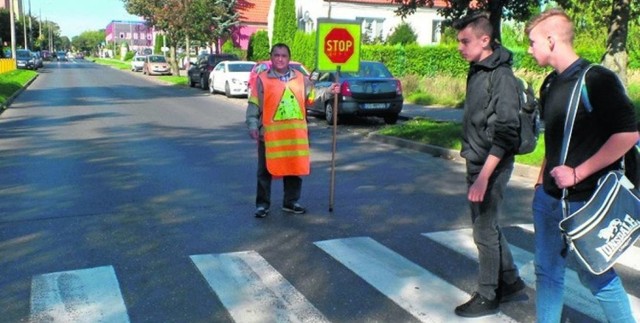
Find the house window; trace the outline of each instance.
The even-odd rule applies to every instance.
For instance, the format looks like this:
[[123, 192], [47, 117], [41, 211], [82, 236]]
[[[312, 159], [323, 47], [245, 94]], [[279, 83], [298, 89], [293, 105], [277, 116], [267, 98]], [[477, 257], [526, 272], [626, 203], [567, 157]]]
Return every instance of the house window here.
[[362, 33], [365, 38], [371, 42], [375, 42], [376, 39], [383, 40], [383, 28], [384, 18], [366, 17], [356, 17], [356, 20], [361, 23]]
[[441, 20], [433, 20], [432, 23], [432, 43], [440, 43], [441, 38], [443, 33], [443, 21]]

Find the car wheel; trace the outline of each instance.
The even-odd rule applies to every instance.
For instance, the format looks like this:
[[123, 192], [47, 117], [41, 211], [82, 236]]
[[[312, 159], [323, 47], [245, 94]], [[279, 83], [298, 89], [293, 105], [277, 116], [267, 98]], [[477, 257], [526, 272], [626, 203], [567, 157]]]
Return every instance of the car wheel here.
[[392, 125], [397, 123], [398, 119], [398, 114], [394, 114], [392, 115], [388, 115], [383, 117], [386, 124]]
[[207, 90], [208, 86], [208, 83], [206, 78], [203, 77], [205, 76], [201, 76], [200, 79], [200, 86], [202, 90]]
[[195, 88], [195, 83], [189, 75], [189, 86], [193, 88], [194, 86]]
[[213, 95], [215, 95], [215, 90], [213, 84], [213, 80], [209, 80], [209, 84], [208, 89], [209, 87], [209, 93]]
[[226, 97], [230, 98], [231, 96], [231, 94], [229, 84], [228, 82], [225, 82], [225, 93]]
[[332, 125], [333, 125], [334, 121], [334, 111], [333, 106], [331, 101], [327, 101], [325, 104], [325, 117], [327, 124]]

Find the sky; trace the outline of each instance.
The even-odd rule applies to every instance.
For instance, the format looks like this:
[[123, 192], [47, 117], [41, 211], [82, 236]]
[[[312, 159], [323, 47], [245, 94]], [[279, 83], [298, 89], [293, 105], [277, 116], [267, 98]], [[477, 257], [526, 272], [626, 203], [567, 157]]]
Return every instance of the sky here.
[[71, 39], [85, 31], [96, 31], [104, 28], [113, 20], [142, 21], [142, 18], [129, 14], [125, 9], [122, 0], [22, 0], [25, 11], [28, 13], [30, 1], [31, 5], [31, 16], [38, 17], [42, 21], [49, 20], [57, 23], [60, 27], [62, 36], [66, 36]]

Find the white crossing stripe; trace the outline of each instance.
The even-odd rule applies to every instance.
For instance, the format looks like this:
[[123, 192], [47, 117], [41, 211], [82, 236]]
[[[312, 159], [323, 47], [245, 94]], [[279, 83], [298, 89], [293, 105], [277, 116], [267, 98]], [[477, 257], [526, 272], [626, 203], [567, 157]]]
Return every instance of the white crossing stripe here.
[[[368, 237], [348, 238], [313, 242], [319, 247], [404, 309], [423, 322], [453, 322], [461, 320], [454, 313], [454, 307], [468, 300], [470, 295], [443, 280], [398, 254]], [[500, 313], [499, 314], [475, 319], [474, 322], [514, 322], [511, 318]]]
[[[565, 274], [565, 294], [564, 301], [566, 305], [576, 310], [601, 322], [606, 321], [603, 311], [589, 290], [581, 284], [577, 273], [573, 270], [567, 268]], [[446, 247], [477, 261], [478, 256], [477, 249], [473, 241], [472, 233], [472, 229], [460, 229], [462, 230], [436, 232], [430, 233], [423, 233], [424, 236]], [[532, 253], [510, 244], [510, 248], [515, 262], [519, 269], [521, 277], [530, 288], [535, 289], [535, 270], [533, 261], [534, 257]], [[640, 299], [632, 295], [628, 294], [630, 303], [637, 321], [640, 321]]]
[[191, 255], [191, 259], [236, 322], [329, 322], [326, 318], [299, 292], [263, 258], [257, 253], [252, 251], [217, 254]]
[[117, 323], [130, 322], [114, 270], [112, 266], [102, 266], [93, 268], [44, 274], [33, 277], [31, 289], [31, 322], [112, 322]]
[[[625, 266], [630, 268], [636, 271], [640, 272], [640, 247], [635, 245], [631, 245], [625, 252], [622, 256], [618, 259], [617, 264]], [[533, 224], [520, 224], [516, 225], [526, 231], [533, 233], [534, 232], [534, 228]]]

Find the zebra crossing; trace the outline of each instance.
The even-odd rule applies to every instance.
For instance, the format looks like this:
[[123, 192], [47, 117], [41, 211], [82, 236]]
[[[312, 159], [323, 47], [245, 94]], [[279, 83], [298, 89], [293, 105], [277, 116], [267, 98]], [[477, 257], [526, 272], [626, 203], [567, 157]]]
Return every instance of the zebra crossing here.
[[[460, 289], [443, 278], [418, 265], [370, 237], [363, 236], [317, 241], [312, 243], [340, 264], [351, 271], [418, 320], [424, 322], [451, 322], [460, 320], [453, 312], [453, 306], [467, 301], [471, 294]], [[330, 322], [323, 314], [256, 251], [245, 250], [237, 252], [190, 255], [189, 258], [235, 322]], [[112, 266], [90, 268], [44, 274], [33, 277], [31, 287], [30, 322], [129, 322], [130, 318], [121, 292], [116, 271]], [[602, 311], [589, 291], [581, 285], [576, 272], [568, 269], [566, 275], [565, 305], [597, 321], [605, 321]], [[423, 237], [477, 262], [477, 251], [473, 243], [471, 229], [422, 233]], [[512, 252], [523, 279], [529, 288], [535, 290], [533, 253], [511, 244]], [[635, 271], [640, 271], [640, 249], [634, 245], [619, 264]], [[518, 322], [506, 314], [499, 313], [495, 315], [473, 319], [477, 322]], [[628, 294], [636, 320], [640, 321], [640, 299], [634, 295]], [[532, 225], [517, 225], [525, 232], [532, 234]]]

